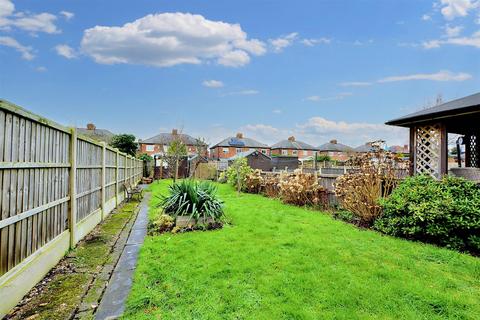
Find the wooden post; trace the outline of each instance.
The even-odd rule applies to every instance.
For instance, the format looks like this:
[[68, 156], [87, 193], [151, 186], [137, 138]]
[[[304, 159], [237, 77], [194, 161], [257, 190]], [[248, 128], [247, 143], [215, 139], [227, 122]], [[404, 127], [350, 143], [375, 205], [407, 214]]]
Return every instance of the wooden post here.
[[442, 178], [442, 176], [447, 174], [448, 172], [448, 142], [447, 135], [448, 135], [446, 127], [443, 123], [440, 128], [440, 158], [439, 173], [439, 177], [437, 178]]
[[414, 127], [410, 127], [409, 147], [409, 175], [412, 176], [415, 174], [415, 155], [416, 151], [415, 138], [415, 132], [416, 128]]
[[77, 161], [77, 133], [75, 128], [71, 128], [70, 143], [70, 193], [70, 207], [68, 221], [69, 219], [70, 239], [70, 248], [73, 248], [75, 246], [76, 232], [76, 218], [77, 214], [76, 187]]
[[105, 188], [106, 170], [106, 143], [102, 141], [102, 156], [101, 161], [102, 159], [101, 179], [101, 213], [102, 221], [105, 217], [106, 215], [105, 209], [106, 203], [106, 192]]
[[116, 153], [116, 161], [115, 180], [115, 199], [116, 208], [119, 204], [119, 151], [117, 148]]

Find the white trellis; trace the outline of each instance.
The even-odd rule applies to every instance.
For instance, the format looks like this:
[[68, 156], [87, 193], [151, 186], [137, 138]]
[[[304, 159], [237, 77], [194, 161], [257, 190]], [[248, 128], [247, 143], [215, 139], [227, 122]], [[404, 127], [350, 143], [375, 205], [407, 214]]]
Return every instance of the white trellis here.
[[416, 173], [426, 173], [438, 178], [441, 174], [441, 144], [442, 128], [440, 124], [433, 124], [416, 127], [415, 130], [415, 152], [414, 167]]

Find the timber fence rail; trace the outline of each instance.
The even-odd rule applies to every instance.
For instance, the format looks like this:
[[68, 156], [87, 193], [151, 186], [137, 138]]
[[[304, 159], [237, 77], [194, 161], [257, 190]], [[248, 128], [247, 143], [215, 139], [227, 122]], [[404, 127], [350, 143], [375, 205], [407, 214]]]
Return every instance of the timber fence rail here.
[[72, 248], [116, 207], [125, 198], [123, 183], [128, 182], [135, 185], [142, 177], [142, 162], [107, 145], [76, 134], [75, 128], [68, 128], [31, 113], [20, 107], [6, 101], [0, 100], [0, 276], [0, 318], [10, 311], [34, 285]]

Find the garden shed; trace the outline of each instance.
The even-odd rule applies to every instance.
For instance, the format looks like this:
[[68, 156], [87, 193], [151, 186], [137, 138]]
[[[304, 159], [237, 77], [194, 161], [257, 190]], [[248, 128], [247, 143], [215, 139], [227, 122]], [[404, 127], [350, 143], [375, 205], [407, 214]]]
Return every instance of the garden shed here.
[[234, 161], [239, 158], [246, 158], [249, 166], [254, 169], [259, 169], [263, 171], [272, 171], [272, 159], [268, 156], [262, 153], [257, 150], [251, 150], [249, 151], [237, 153], [235, 156], [225, 160], [230, 164]]
[[472, 95], [441, 104], [431, 108], [423, 110], [386, 122], [387, 125], [406, 127], [410, 129], [410, 174], [427, 173], [438, 178], [449, 172], [448, 163], [448, 134], [457, 134], [461, 137], [457, 143], [464, 145], [465, 153], [465, 168], [452, 168], [451, 173], [475, 180], [480, 176], [480, 97], [480, 93]]

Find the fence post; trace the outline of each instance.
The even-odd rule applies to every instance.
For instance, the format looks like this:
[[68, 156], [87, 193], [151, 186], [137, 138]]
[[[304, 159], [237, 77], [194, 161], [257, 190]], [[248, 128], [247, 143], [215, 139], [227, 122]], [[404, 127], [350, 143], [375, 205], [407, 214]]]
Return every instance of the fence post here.
[[105, 210], [106, 204], [106, 192], [105, 188], [106, 170], [106, 143], [102, 142], [102, 159], [101, 180], [101, 216], [102, 220], [105, 218], [106, 214]]
[[77, 214], [76, 189], [77, 160], [77, 133], [75, 128], [71, 128], [70, 143], [70, 187], [69, 185], [70, 193], [70, 207], [68, 221], [69, 219], [70, 239], [70, 248], [73, 248], [75, 246], [76, 232], [76, 218]]
[[116, 208], [119, 204], [119, 151], [117, 148], [116, 153], [116, 161], [115, 180], [115, 199]]

